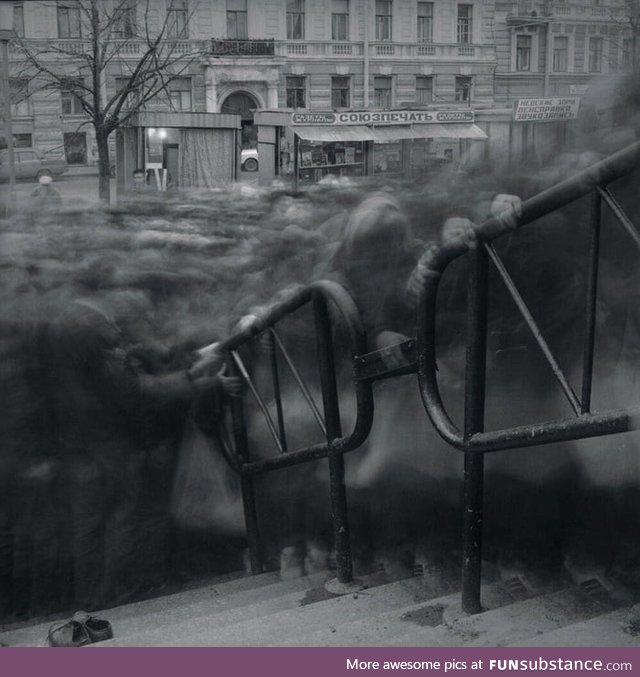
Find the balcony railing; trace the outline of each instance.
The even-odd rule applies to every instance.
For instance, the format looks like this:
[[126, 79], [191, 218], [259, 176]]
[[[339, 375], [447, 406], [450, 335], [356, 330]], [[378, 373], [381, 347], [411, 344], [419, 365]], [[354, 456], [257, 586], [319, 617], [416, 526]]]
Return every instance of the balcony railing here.
[[[491, 62], [496, 60], [495, 47], [491, 45], [469, 45], [433, 43], [410, 43], [374, 42], [369, 45], [369, 58], [400, 59], [412, 59], [421, 60], [425, 58], [432, 60], [450, 60], [471, 59]], [[325, 59], [351, 57], [363, 59], [364, 51], [364, 44], [359, 42], [307, 41], [276, 41], [275, 46], [276, 56], [292, 58], [300, 57], [305, 58], [320, 58]]]
[[[64, 58], [70, 56], [89, 53], [92, 48], [92, 41], [87, 39], [30, 40], [24, 41], [27, 46], [41, 54], [47, 54], [47, 56]], [[193, 40], [167, 39], [162, 46], [164, 50], [171, 50], [174, 55], [195, 55], [206, 51], [206, 43], [200, 40]], [[130, 39], [126, 40], [111, 40], [109, 45], [113, 52], [124, 58], [137, 58], [143, 54], [148, 47], [146, 42], [142, 40]], [[10, 54], [14, 57], [21, 54], [20, 43], [10, 43]]]
[[550, 0], [518, 0], [515, 4], [513, 14], [518, 17], [531, 17], [533, 11], [539, 17], [554, 17], [563, 19], [568, 18], [599, 18], [607, 20], [618, 19], [622, 18], [624, 11], [622, 7], [605, 6], [588, 6], [583, 3], [554, 1]]
[[275, 41], [272, 39], [250, 40], [241, 40], [219, 39], [211, 39], [210, 53], [219, 56], [274, 56], [275, 52]]

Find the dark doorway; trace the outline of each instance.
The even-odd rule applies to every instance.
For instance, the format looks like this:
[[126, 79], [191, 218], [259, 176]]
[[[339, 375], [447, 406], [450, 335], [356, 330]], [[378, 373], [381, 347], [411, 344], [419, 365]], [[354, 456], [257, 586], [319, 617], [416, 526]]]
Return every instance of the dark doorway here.
[[257, 148], [257, 128], [254, 123], [253, 111], [259, 107], [254, 98], [245, 93], [237, 92], [229, 96], [222, 105], [221, 109], [221, 113], [240, 115], [242, 119], [242, 126], [241, 149]]

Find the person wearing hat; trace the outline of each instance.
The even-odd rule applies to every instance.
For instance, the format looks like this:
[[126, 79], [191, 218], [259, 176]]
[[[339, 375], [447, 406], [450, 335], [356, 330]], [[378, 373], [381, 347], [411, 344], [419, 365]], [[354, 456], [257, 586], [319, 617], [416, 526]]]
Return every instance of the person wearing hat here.
[[45, 174], [38, 178], [38, 185], [31, 194], [31, 197], [35, 199], [35, 204], [44, 207], [59, 207], [61, 203], [61, 197], [58, 191], [51, 185], [53, 181], [52, 176]]

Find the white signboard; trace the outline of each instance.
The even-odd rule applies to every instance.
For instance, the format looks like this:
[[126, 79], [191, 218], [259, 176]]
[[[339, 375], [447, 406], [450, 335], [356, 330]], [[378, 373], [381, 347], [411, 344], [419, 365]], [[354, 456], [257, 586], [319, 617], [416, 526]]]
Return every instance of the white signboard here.
[[518, 100], [514, 113], [514, 121], [534, 121], [538, 122], [567, 120], [577, 118], [580, 100], [579, 97], [556, 97], [552, 98], [528, 98]]
[[393, 110], [371, 111], [329, 112], [293, 113], [291, 119], [293, 125], [382, 125], [424, 123], [474, 123], [474, 110], [422, 111]]

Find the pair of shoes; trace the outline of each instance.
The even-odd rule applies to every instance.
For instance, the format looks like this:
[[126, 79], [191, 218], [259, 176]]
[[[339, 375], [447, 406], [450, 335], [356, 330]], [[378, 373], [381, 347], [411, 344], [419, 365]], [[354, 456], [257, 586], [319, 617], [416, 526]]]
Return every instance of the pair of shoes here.
[[49, 629], [47, 638], [50, 646], [55, 647], [79, 647], [113, 638], [113, 631], [110, 622], [91, 615], [83, 611], [77, 611], [70, 620], [56, 622]]

